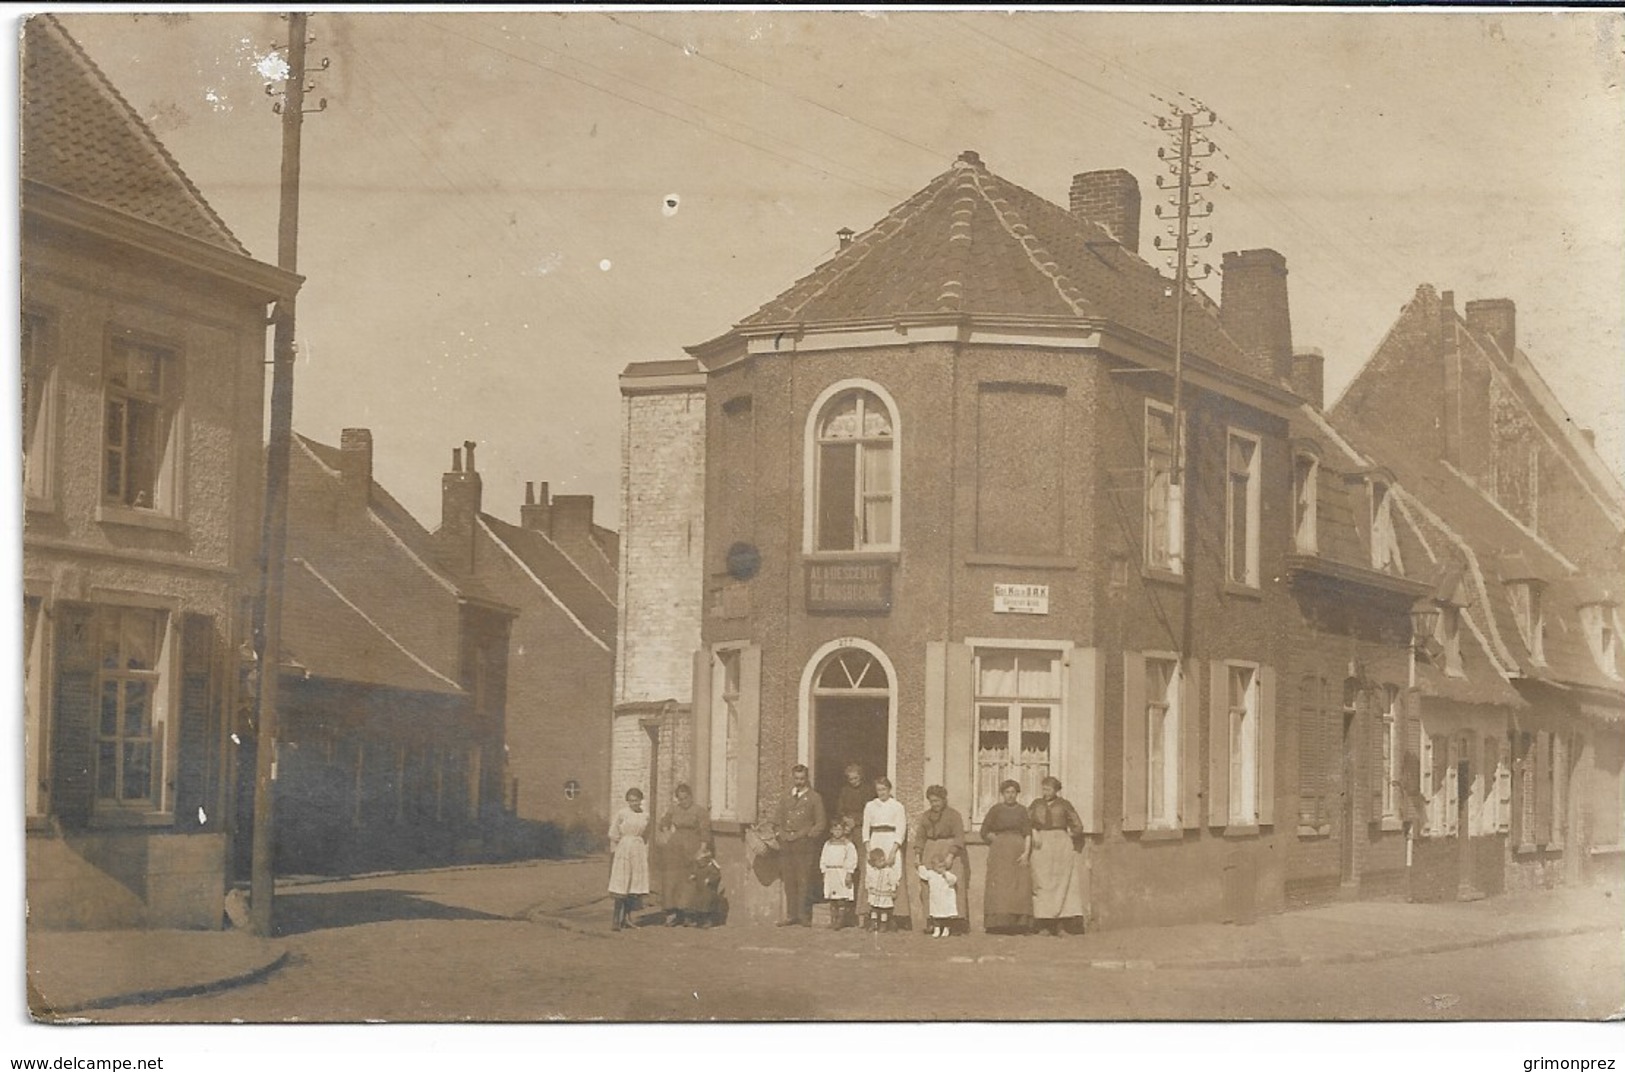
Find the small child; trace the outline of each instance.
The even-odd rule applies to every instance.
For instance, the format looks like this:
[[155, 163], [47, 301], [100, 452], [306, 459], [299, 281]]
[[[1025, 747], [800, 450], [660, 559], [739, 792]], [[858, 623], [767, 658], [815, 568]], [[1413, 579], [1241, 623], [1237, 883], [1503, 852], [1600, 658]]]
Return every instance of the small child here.
[[823, 848], [820, 858], [824, 897], [831, 906], [832, 928], [838, 930], [855, 924], [855, 875], [858, 864], [858, 852], [849, 837], [849, 828], [843, 820], [837, 819], [831, 825], [829, 838]]
[[949, 861], [944, 857], [938, 857], [932, 861], [929, 867], [922, 864], [918, 869], [919, 878], [928, 885], [928, 912], [931, 938], [936, 938], [949, 936], [951, 922], [957, 914], [957, 900], [955, 886], [957, 878], [949, 868]]
[[720, 891], [722, 872], [710, 849], [703, 846], [698, 850], [690, 866], [689, 879], [692, 886], [694, 903], [688, 914], [702, 928], [710, 927], [717, 922], [721, 914], [721, 896]]
[[898, 889], [898, 869], [888, 867], [887, 853], [882, 848], [873, 848], [867, 856], [868, 867], [865, 878], [870, 915], [870, 923], [874, 932], [889, 929]]

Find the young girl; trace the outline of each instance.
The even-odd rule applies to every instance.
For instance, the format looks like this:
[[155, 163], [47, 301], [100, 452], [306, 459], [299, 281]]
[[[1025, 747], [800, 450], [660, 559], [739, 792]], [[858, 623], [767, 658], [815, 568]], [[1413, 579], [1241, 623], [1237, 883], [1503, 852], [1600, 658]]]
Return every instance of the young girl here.
[[820, 859], [820, 867], [823, 877], [824, 896], [831, 906], [832, 927], [837, 930], [855, 924], [855, 874], [858, 864], [858, 854], [848, 835], [848, 824], [837, 818], [830, 827], [830, 836], [823, 848]]
[[871, 928], [877, 933], [890, 927], [898, 886], [897, 868], [888, 867], [887, 851], [878, 847], [871, 850], [867, 859], [869, 867], [866, 873], [867, 889]]
[[625, 797], [626, 807], [616, 814], [609, 828], [609, 841], [613, 851], [608, 889], [614, 898], [613, 930], [618, 931], [629, 925], [632, 911], [636, 908], [640, 897], [650, 892], [648, 850], [645, 838], [650, 816], [643, 812], [644, 793], [635, 787], [628, 790]]
[[720, 920], [722, 904], [721, 888], [721, 871], [709, 846], [701, 846], [693, 860], [689, 872], [689, 881], [692, 887], [692, 908], [687, 914], [701, 928], [712, 926]]
[[928, 909], [930, 938], [948, 937], [952, 920], [957, 916], [956, 875], [949, 869], [950, 861], [945, 857], [934, 858], [929, 867], [923, 864], [918, 867], [918, 876], [928, 887]]

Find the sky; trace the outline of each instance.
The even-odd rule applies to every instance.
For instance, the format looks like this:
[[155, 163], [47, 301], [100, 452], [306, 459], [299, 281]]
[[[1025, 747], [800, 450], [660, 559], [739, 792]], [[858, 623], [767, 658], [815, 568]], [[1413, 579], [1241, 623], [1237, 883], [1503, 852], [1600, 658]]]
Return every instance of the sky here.
[[[318, 12], [311, 19], [315, 93], [328, 107], [304, 122], [295, 430], [333, 444], [345, 426], [373, 429], [376, 477], [431, 529], [439, 520], [439, 479], [455, 445], [478, 441], [486, 511], [516, 521], [525, 480], [596, 497], [599, 522], [617, 524], [620, 438], [617, 376], [629, 362], [670, 359], [723, 332], [835, 252], [839, 227], [865, 229], [972, 148], [994, 172], [1064, 205], [1073, 173], [1122, 166], [1137, 175], [1146, 200], [1141, 252], [1154, 262], [1158, 118], [1185, 93], [1217, 112], [1212, 266], [1225, 250], [1272, 247], [1287, 257], [1295, 343], [1325, 350], [1328, 403], [1366, 361], [1418, 284], [1517, 302], [1519, 342], [1616, 470], [1625, 470], [1621, 357], [1625, 334], [1625, 24], [1619, 12], [1137, 12], [504, 11]], [[63, 13], [63, 22], [152, 127], [253, 255], [275, 260], [280, 132], [261, 73], [287, 25], [271, 12], [113, 13]]]

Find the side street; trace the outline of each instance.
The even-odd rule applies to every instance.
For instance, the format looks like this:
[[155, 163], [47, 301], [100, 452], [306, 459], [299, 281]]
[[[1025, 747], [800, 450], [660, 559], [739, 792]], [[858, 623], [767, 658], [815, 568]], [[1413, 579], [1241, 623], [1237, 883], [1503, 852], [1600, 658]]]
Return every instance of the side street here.
[[[263, 940], [242, 932], [32, 932], [29, 937], [29, 994], [40, 1019], [100, 1022], [623, 1019], [909, 1019], [927, 999], [937, 1016], [1104, 1019], [1362, 1019], [1603, 1018], [1625, 1005], [1619, 891], [1609, 887], [1524, 892], [1471, 903], [1348, 902], [1270, 916], [1250, 925], [1202, 924], [1124, 929], [1068, 937], [971, 935], [946, 941], [925, 941], [917, 932], [883, 935], [750, 925], [708, 930], [646, 926], [612, 935], [601, 858], [386, 874], [337, 881], [285, 880], [278, 887], [279, 936]], [[153, 942], [167, 945], [169, 958], [137, 955]], [[984, 1004], [994, 991], [1002, 996], [997, 1013]]]

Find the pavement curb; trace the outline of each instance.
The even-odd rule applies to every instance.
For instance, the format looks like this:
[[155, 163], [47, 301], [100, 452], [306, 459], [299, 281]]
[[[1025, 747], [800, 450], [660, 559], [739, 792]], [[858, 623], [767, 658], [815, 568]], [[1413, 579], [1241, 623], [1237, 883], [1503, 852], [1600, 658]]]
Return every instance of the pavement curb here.
[[52, 1007], [45, 1011], [31, 1007], [30, 1014], [36, 1021], [48, 1023], [57, 1022], [76, 1013], [108, 1009], [135, 1004], [152, 1004], [163, 1001], [215, 993], [258, 982], [268, 977], [286, 965], [291, 957], [289, 951], [284, 950], [272, 960], [241, 973], [205, 982], [167, 988], [157, 988], [95, 998], [70, 1005]]

